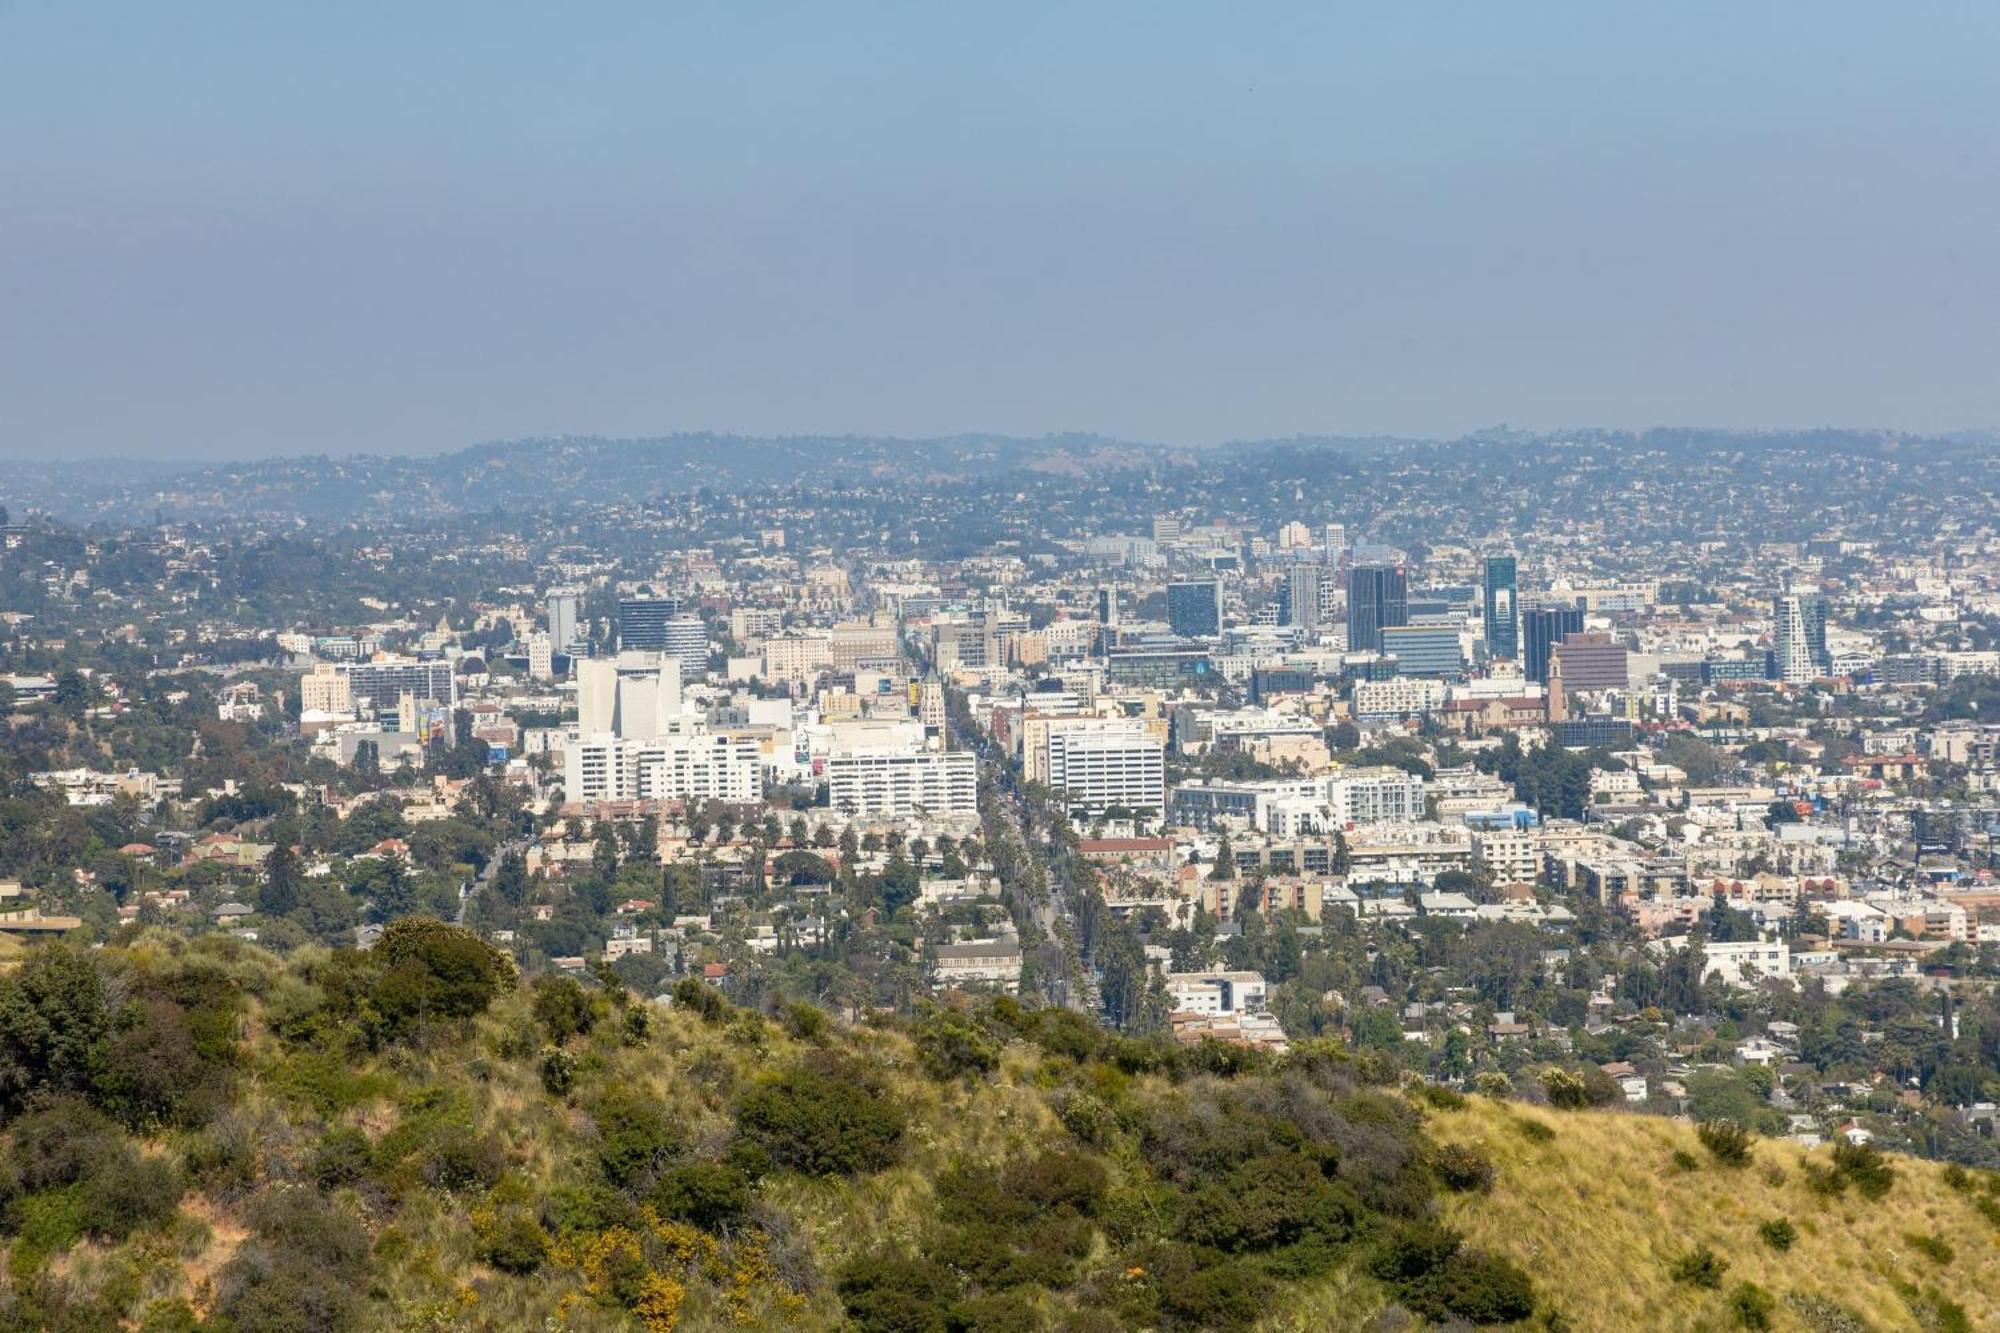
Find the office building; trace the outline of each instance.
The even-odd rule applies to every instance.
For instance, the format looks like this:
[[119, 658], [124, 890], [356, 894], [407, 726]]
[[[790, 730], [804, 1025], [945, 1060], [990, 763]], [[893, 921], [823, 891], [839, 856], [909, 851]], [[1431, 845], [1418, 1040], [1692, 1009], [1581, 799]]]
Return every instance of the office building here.
[[1551, 648], [1551, 658], [1560, 660], [1562, 682], [1569, 691], [1611, 689], [1624, 689], [1629, 683], [1628, 650], [1608, 634], [1573, 632]]
[[697, 617], [684, 615], [669, 619], [665, 624], [661, 652], [680, 662], [682, 681], [701, 679], [708, 673], [709, 645], [705, 623]]
[[367, 662], [329, 664], [334, 672], [345, 676], [352, 702], [357, 706], [365, 705], [375, 710], [395, 709], [403, 695], [409, 695], [419, 701], [433, 701], [449, 708], [456, 704], [454, 672], [451, 663], [443, 661], [423, 661], [399, 658], [378, 658]]
[[566, 652], [576, 643], [581, 626], [582, 590], [575, 588], [554, 588], [548, 593], [546, 603], [549, 636], [556, 652]]
[[1159, 813], [1165, 810], [1164, 750], [1160, 740], [1135, 721], [1123, 727], [1085, 730], [1063, 729], [1050, 731], [1047, 742], [1048, 786], [1065, 794], [1069, 808], [1097, 814], [1117, 806], [1135, 812], [1143, 810]]
[[835, 750], [826, 762], [830, 807], [851, 816], [904, 818], [920, 814], [935, 817], [961, 817], [977, 815], [977, 758], [968, 751], [921, 751], [886, 749]]
[[1384, 626], [1379, 632], [1380, 651], [1396, 660], [1396, 674], [1404, 676], [1456, 679], [1464, 674], [1464, 662], [1459, 632], [1454, 626]]
[[1108, 586], [1099, 588], [1096, 597], [1096, 617], [1100, 625], [1114, 628], [1118, 623], [1118, 609], [1116, 589]]
[[633, 651], [619, 653], [615, 658], [587, 659], [578, 663], [578, 734], [585, 740], [607, 737], [631, 740], [653, 740], [674, 730], [681, 711], [681, 670], [679, 661], [662, 653]]
[[1787, 593], [1775, 597], [1773, 607], [1774, 632], [1773, 662], [1776, 678], [1787, 683], [1805, 683], [1831, 674], [1831, 660], [1826, 637], [1826, 604], [1823, 596], [1810, 593]]
[[1167, 603], [1169, 625], [1174, 635], [1181, 638], [1214, 637], [1220, 635], [1222, 622], [1222, 598], [1220, 580], [1208, 579], [1171, 583], [1168, 588]]
[[1484, 632], [1490, 657], [1516, 661], [1520, 651], [1517, 594], [1517, 559], [1512, 556], [1487, 557], [1484, 563], [1483, 596]]
[[544, 631], [537, 630], [530, 635], [528, 643], [529, 677], [534, 680], [545, 681], [553, 678], [554, 645], [550, 635]]
[[1316, 564], [1298, 564], [1291, 567], [1281, 590], [1284, 599], [1282, 623], [1296, 626], [1309, 634], [1316, 633], [1321, 623], [1324, 597], [1325, 569]]
[[1400, 564], [1365, 564], [1356, 566], [1349, 571], [1348, 648], [1352, 651], [1382, 651], [1381, 629], [1408, 624], [1408, 603], [1406, 569]]
[[663, 651], [667, 649], [667, 624], [683, 615], [684, 605], [682, 599], [673, 597], [643, 598], [622, 598], [619, 603], [619, 646], [622, 650]]
[[1520, 615], [1523, 674], [1530, 681], [1545, 683], [1550, 654], [1554, 646], [1569, 634], [1583, 631], [1584, 613], [1578, 608], [1544, 608], [1525, 612]]

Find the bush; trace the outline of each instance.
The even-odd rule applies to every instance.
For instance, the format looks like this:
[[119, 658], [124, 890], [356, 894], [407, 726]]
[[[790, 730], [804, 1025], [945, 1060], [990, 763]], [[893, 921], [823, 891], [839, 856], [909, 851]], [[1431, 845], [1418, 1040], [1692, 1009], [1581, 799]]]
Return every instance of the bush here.
[[368, 1138], [360, 1129], [349, 1127], [336, 1127], [327, 1132], [316, 1147], [308, 1164], [309, 1175], [323, 1188], [332, 1189], [359, 1180], [367, 1174], [372, 1164], [372, 1147]]
[[853, 1175], [882, 1169], [896, 1160], [905, 1126], [904, 1112], [876, 1090], [849, 1078], [837, 1078], [802, 1067], [765, 1079], [740, 1098], [736, 1110], [738, 1128], [750, 1143], [762, 1149], [776, 1167], [809, 1175]]
[[574, 1056], [563, 1050], [551, 1048], [544, 1055], [539, 1068], [540, 1080], [544, 1089], [551, 1097], [560, 1098], [565, 1097], [573, 1087], [578, 1063]]
[[1909, 1245], [1940, 1266], [1949, 1265], [1955, 1257], [1955, 1249], [1941, 1237], [1916, 1233], [1905, 1233], [1904, 1238]]
[[1711, 1120], [1702, 1122], [1697, 1129], [1698, 1138], [1715, 1159], [1723, 1165], [1734, 1168], [1746, 1167], [1752, 1159], [1752, 1136], [1745, 1127], [1730, 1121]]
[[1797, 1240], [1797, 1231], [1793, 1224], [1784, 1218], [1774, 1218], [1765, 1221], [1759, 1225], [1759, 1233], [1763, 1241], [1773, 1249], [1782, 1252], [1788, 1251]]
[[1431, 1165], [1442, 1184], [1456, 1192], [1484, 1192], [1490, 1189], [1495, 1179], [1495, 1169], [1490, 1159], [1475, 1149], [1464, 1145], [1447, 1144], [1435, 1150], [1431, 1157]]
[[1372, 1274], [1390, 1285], [1400, 1301], [1417, 1314], [1438, 1322], [1454, 1317], [1476, 1324], [1503, 1323], [1526, 1319], [1533, 1311], [1533, 1286], [1527, 1274], [1516, 1265], [1500, 1257], [1464, 1250], [1459, 1235], [1434, 1223], [1423, 1221], [1400, 1224], [1387, 1235], [1368, 1265]]
[[399, 1033], [428, 1018], [461, 1019], [481, 1014], [512, 979], [512, 961], [473, 932], [429, 917], [405, 917], [389, 922], [369, 957], [384, 969], [370, 993], [390, 1035]]
[[1512, 1080], [1503, 1072], [1494, 1070], [1480, 1072], [1473, 1077], [1473, 1090], [1480, 1095], [1495, 1100], [1504, 1100], [1513, 1094]]
[[501, 1271], [518, 1275], [535, 1272], [545, 1260], [548, 1247], [547, 1235], [537, 1221], [524, 1211], [511, 1209], [493, 1214], [474, 1214], [475, 1253], [481, 1260]]
[[1706, 1245], [1702, 1245], [1672, 1262], [1669, 1267], [1670, 1274], [1675, 1281], [1710, 1290], [1719, 1289], [1729, 1264]]
[[661, 1174], [648, 1198], [663, 1216], [689, 1222], [705, 1230], [717, 1231], [739, 1221], [749, 1209], [752, 1183], [745, 1172], [734, 1165], [716, 1162], [697, 1162], [670, 1168]]
[[1729, 1309], [1740, 1327], [1752, 1330], [1767, 1330], [1771, 1324], [1771, 1317], [1776, 1307], [1776, 1299], [1766, 1290], [1748, 1281], [1737, 1284], [1729, 1296]]
[[977, 1022], [963, 1014], [948, 1010], [931, 1013], [919, 1023], [916, 1033], [916, 1044], [919, 1058], [929, 1076], [941, 1082], [963, 1077], [975, 1077], [989, 1073], [999, 1065], [1001, 1045]]
[[1857, 1144], [1841, 1142], [1835, 1145], [1833, 1152], [1834, 1171], [1852, 1184], [1868, 1200], [1878, 1200], [1885, 1196], [1893, 1186], [1895, 1171], [1883, 1151], [1871, 1143]]
[[592, 1109], [599, 1133], [599, 1164], [611, 1184], [628, 1189], [648, 1182], [672, 1157], [687, 1147], [684, 1136], [654, 1098], [633, 1089], [615, 1088], [605, 1093]]
[[161, 1223], [174, 1215], [186, 1187], [181, 1171], [171, 1162], [144, 1156], [128, 1148], [111, 1158], [100, 1162], [82, 1186], [82, 1213], [85, 1229], [93, 1235], [116, 1240]]
[[592, 1030], [596, 1017], [592, 996], [578, 981], [568, 976], [553, 973], [539, 976], [533, 984], [532, 1010], [536, 1019], [548, 1033], [550, 1041], [559, 1046], [573, 1036], [586, 1034]]
[[718, 991], [701, 980], [693, 977], [686, 977], [675, 983], [671, 994], [674, 1007], [684, 1009], [696, 1014], [706, 1023], [718, 1024], [726, 1020], [731, 1007]]
[[1671, 1155], [1670, 1162], [1673, 1170], [1679, 1173], [1691, 1173], [1700, 1169], [1700, 1161], [1695, 1155], [1684, 1149], [1675, 1149]]
[[918, 1333], [947, 1329], [951, 1308], [959, 1293], [956, 1279], [947, 1269], [931, 1260], [878, 1254], [862, 1256], [849, 1264], [836, 1285], [846, 1314], [860, 1329]]
[[1416, 1096], [1432, 1107], [1443, 1110], [1454, 1110], [1463, 1109], [1467, 1104], [1465, 1096], [1455, 1090], [1442, 1084], [1432, 1083], [1417, 1083], [1413, 1090]]
[[1531, 1142], [1543, 1144], [1554, 1142], [1558, 1136], [1555, 1128], [1542, 1121], [1527, 1117], [1520, 1117], [1514, 1121], [1517, 1130]]

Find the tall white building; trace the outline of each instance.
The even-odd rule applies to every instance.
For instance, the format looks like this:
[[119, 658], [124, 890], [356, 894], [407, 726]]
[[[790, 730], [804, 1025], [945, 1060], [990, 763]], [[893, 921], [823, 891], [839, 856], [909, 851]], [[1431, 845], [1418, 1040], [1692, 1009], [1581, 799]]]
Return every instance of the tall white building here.
[[753, 803], [763, 797], [761, 753], [756, 737], [744, 735], [708, 734], [703, 726], [688, 734], [640, 740], [605, 736], [579, 740], [565, 748], [565, 797], [577, 801], [624, 800], [717, 800], [730, 803]]
[[612, 658], [586, 659], [578, 664], [579, 737], [586, 741], [604, 737], [641, 740], [654, 739], [677, 729], [676, 721], [681, 711], [681, 665], [676, 659], [658, 652], [623, 652]]
[[532, 680], [551, 680], [554, 675], [553, 665], [554, 649], [552, 638], [548, 633], [539, 630], [530, 635], [528, 643], [529, 675]]
[[705, 623], [697, 616], [679, 616], [668, 620], [664, 627], [664, 653], [680, 663], [680, 679], [685, 680], [698, 679], [706, 675], [709, 657], [709, 644]]
[[969, 751], [837, 750], [827, 760], [830, 806], [851, 815], [904, 817], [922, 813], [935, 816], [969, 816], [977, 813], [977, 759]]
[[1806, 683], [1830, 674], [1831, 662], [1826, 636], [1826, 605], [1824, 597], [1817, 594], [1793, 592], [1779, 595], [1773, 603], [1775, 664], [1780, 680], [1789, 683]]
[[1066, 793], [1068, 805], [1097, 813], [1114, 806], [1158, 812], [1165, 811], [1164, 756], [1162, 743], [1140, 724], [1135, 722], [1113, 729], [1052, 729], [1048, 736], [1048, 786]]
[[556, 651], [566, 651], [574, 644], [581, 624], [582, 590], [575, 588], [552, 588], [548, 594], [546, 605], [549, 636]]

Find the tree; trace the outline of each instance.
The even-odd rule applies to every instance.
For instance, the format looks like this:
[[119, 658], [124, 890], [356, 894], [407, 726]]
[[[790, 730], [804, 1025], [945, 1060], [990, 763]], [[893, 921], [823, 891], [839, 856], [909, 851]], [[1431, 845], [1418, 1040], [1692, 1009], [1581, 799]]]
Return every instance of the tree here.
[[1221, 834], [1215, 860], [1208, 877], [1211, 881], [1225, 881], [1234, 879], [1238, 871], [1229, 830], [1225, 825]]
[[264, 881], [260, 888], [257, 901], [258, 910], [266, 916], [283, 916], [290, 914], [298, 905], [301, 875], [298, 856], [287, 843], [280, 841], [265, 858]]

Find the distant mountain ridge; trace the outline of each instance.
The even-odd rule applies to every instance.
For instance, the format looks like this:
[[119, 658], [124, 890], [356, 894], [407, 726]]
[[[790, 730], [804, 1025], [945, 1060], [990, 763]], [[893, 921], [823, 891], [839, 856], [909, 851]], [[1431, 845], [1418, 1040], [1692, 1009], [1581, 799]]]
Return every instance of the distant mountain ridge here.
[[1498, 427], [1452, 441], [1386, 436], [1315, 436], [1232, 441], [1205, 448], [1174, 447], [1082, 433], [1027, 438], [977, 433], [922, 439], [856, 435], [751, 437], [706, 432], [633, 439], [562, 436], [487, 443], [429, 456], [312, 456], [200, 464], [131, 460], [87, 460], [14, 464], [0, 483], [0, 501], [18, 515], [37, 510], [70, 521], [119, 523], [247, 516], [334, 522], [641, 500], [707, 488], [723, 492], [797, 483], [837, 486], [962, 483], [1019, 473], [1091, 476], [1201, 465], [1236, 466], [1306, 454], [1417, 455], [1446, 460], [1457, 450], [1602, 448], [1693, 456], [1794, 450], [1889, 455], [1920, 450], [1936, 456], [1992, 453], [1997, 437], [1977, 430], [1940, 438], [1830, 429], [1748, 432], [1677, 428], [1625, 431], [1596, 428], [1535, 434]]

